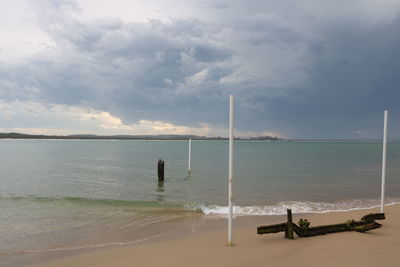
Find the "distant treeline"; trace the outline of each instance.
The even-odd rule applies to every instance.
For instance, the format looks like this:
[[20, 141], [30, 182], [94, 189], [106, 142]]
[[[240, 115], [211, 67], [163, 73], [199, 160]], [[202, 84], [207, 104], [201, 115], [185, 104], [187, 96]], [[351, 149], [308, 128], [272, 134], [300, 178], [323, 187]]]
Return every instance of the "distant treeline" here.
[[[99, 140], [187, 140], [190, 138], [193, 140], [229, 140], [225, 137], [210, 137], [191, 135], [113, 135], [109, 136], [95, 135], [86, 134], [72, 135], [36, 135], [16, 133], [0, 133], [0, 139], [76, 139]], [[282, 141], [284, 140], [277, 137], [265, 136], [261, 136], [259, 137], [235, 137], [235, 140], [245, 140], [268, 141]]]

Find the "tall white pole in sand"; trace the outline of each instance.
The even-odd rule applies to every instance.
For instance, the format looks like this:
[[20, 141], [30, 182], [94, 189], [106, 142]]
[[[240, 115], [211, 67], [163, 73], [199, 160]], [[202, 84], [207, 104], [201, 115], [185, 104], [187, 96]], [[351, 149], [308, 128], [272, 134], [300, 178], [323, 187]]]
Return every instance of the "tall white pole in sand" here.
[[189, 142], [188, 157], [188, 177], [190, 177], [191, 173], [191, 138], [189, 138]]
[[229, 192], [228, 196], [229, 200], [229, 206], [228, 227], [228, 246], [233, 246], [232, 237], [232, 230], [233, 208], [233, 194], [232, 190], [233, 180], [232, 182], [233, 174], [233, 145], [234, 139], [233, 141], [234, 115], [234, 96], [230, 94], [230, 106], [229, 127], [229, 172], [228, 176]]
[[385, 186], [385, 182], [386, 164], [386, 156], [387, 136], [387, 128], [388, 112], [386, 109], [384, 112], [384, 122], [383, 141], [383, 146], [382, 165], [382, 173], [381, 192], [381, 203], [380, 212], [383, 213], [384, 205]]

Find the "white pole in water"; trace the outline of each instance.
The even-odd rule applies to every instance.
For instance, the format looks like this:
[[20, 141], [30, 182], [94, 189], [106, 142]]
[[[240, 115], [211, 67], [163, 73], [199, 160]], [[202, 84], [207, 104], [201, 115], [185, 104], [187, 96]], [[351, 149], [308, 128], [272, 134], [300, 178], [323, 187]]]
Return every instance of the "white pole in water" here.
[[229, 206], [228, 227], [228, 246], [233, 246], [232, 239], [232, 231], [233, 203], [232, 205], [233, 199], [233, 194], [232, 190], [233, 180], [232, 182], [233, 174], [233, 145], [234, 139], [233, 141], [234, 115], [234, 96], [230, 94], [230, 106], [229, 127], [229, 172], [228, 176], [229, 192], [228, 199], [229, 197]]
[[189, 138], [189, 147], [188, 152], [189, 150], [188, 155], [188, 177], [190, 177], [191, 173], [191, 138]]
[[388, 112], [386, 109], [384, 112], [384, 122], [383, 141], [383, 146], [382, 165], [382, 173], [381, 192], [381, 203], [380, 212], [383, 213], [384, 205], [385, 186], [385, 182], [386, 164], [386, 157], [387, 137], [387, 128]]

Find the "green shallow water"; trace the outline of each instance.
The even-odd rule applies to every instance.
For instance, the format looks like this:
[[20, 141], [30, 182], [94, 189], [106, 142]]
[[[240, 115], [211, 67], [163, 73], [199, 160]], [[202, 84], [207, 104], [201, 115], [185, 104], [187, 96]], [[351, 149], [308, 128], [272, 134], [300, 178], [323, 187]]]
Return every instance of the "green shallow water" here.
[[[1, 140], [0, 147], [2, 153], [0, 157], [0, 196], [73, 197], [79, 197], [91, 199], [108, 199], [132, 201], [150, 201], [183, 203], [196, 202], [203, 202], [222, 205], [226, 202], [227, 158], [227, 142], [193, 141], [192, 174], [191, 179], [184, 179], [187, 175], [187, 142], [181, 141], [87, 141], [55, 140]], [[332, 201], [349, 198], [378, 198], [380, 192], [379, 188], [381, 171], [381, 145], [377, 143], [290, 143], [236, 142], [235, 147], [235, 200], [241, 205], [267, 204], [284, 200], [313, 201]], [[398, 179], [400, 172], [400, 144], [389, 144], [387, 170], [388, 195], [399, 196], [399, 186]], [[166, 161], [166, 180], [163, 188], [157, 185], [156, 162], [159, 157]]]
[[[53, 247], [66, 247], [117, 242], [129, 242], [138, 238], [147, 238], [136, 233], [142, 227], [188, 216], [192, 213], [221, 214], [226, 213], [228, 143], [223, 141], [192, 141], [192, 176], [187, 178], [187, 163], [188, 143], [184, 141], [110, 141], [68, 140], [0, 140], [0, 211], [2, 219], [0, 223], [0, 254], [15, 253]], [[234, 199], [237, 213], [245, 215], [256, 214], [280, 214], [289, 206], [296, 212], [323, 212], [329, 210], [341, 210], [370, 207], [379, 204], [382, 148], [380, 143], [361, 143], [319, 142], [295, 143], [235, 142]], [[387, 202], [397, 202], [400, 198], [400, 145], [392, 143], [388, 145], [387, 168]], [[163, 185], [157, 183], [156, 163], [159, 158], [165, 160], [166, 179]]]

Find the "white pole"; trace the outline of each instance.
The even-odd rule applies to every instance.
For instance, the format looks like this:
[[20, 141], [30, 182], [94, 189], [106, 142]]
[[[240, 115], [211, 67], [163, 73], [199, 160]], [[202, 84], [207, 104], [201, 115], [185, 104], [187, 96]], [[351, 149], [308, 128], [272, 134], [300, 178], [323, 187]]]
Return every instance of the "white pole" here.
[[191, 138], [189, 138], [189, 147], [188, 152], [189, 150], [188, 155], [188, 177], [190, 177], [191, 173]]
[[230, 106], [229, 127], [229, 172], [228, 177], [229, 191], [228, 199], [229, 197], [229, 206], [228, 227], [228, 246], [233, 246], [232, 237], [232, 231], [233, 203], [232, 205], [233, 199], [233, 194], [232, 190], [233, 180], [232, 182], [233, 174], [233, 145], [234, 139], [233, 141], [234, 115], [234, 96], [230, 94]]
[[384, 112], [384, 122], [383, 141], [383, 146], [382, 165], [382, 173], [381, 192], [381, 203], [380, 212], [383, 213], [384, 205], [385, 186], [385, 182], [386, 164], [386, 156], [387, 136], [387, 128], [388, 112], [386, 109]]

